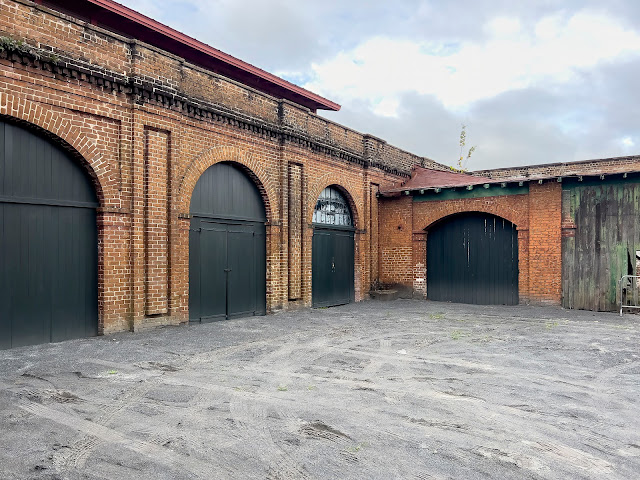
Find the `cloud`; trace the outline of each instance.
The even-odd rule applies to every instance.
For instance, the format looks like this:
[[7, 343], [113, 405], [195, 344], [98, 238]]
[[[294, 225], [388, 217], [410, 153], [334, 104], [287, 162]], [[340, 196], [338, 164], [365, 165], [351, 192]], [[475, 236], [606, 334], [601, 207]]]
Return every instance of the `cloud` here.
[[640, 58], [584, 71], [576, 71], [575, 80], [569, 84], [561, 82], [507, 92], [477, 102], [464, 113], [450, 111], [432, 96], [421, 95], [415, 92], [400, 95], [397, 116], [393, 118], [372, 115], [369, 101], [361, 100], [345, 105], [340, 112], [322, 112], [321, 115], [382, 138], [393, 144], [446, 164], [454, 165], [459, 155], [458, 136], [462, 124], [467, 125], [467, 148], [473, 145], [478, 147], [467, 166], [472, 170], [518, 165], [573, 161], [635, 154], [640, 137], [637, 121], [640, 116], [640, 92], [634, 84], [640, 73]]
[[416, 92], [422, 95], [432, 95], [450, 110], [467, 109], [473, 102], [497, 96], [502, 93], [558, 81], [569, 82], [575, 80], [575, 70], [595, 67], [600, 63], [640, 54], [640, 33], [621, 27], [614, 19], [589, 12], [580, 12], [568, 18], [558, 15], [546, 17], [537, 22], [533, 32], [525, 32], [517, 18], [498, 17], [486, 24], [488, 38], [480, 43], [466, 42], [456, 46], [385, 37], [370, 38], [350, 51], [340, 52], [335, 57], [311, 65], [315, 76], [304, 87], [346, 103], [355, 98], [369, 100], [373, 105], [394, 103], [402, 92]]

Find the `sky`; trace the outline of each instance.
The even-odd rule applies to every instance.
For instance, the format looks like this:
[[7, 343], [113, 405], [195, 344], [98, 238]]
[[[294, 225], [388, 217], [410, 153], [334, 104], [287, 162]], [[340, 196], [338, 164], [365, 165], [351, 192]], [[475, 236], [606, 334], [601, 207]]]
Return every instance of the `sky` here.
[[463, 124], [466, 128], [465, 158], [470, 147], [477, 147], [464, 166], [470, 170], [582, 160], [640, 154], [640, 2], [633, 0], [524, 0], [299, 0], [119, 0], [123, 4], [225, 52], [343, 105], [339, 112], [318, 111], [321, 116], [361, 132], [375, 135], [398, 147], [455, 167], [460, 156], [459, 138]]

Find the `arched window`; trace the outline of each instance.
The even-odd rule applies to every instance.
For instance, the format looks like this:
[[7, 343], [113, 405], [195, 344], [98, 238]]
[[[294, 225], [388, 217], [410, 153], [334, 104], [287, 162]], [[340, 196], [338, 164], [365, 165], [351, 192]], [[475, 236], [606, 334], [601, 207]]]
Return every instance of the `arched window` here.
[[343, 226], [349, 227], [353, 226], [350, 209], [346, 199], [335, 187], [326, 187], [321, 193], [318, 199], [313, 215], [313, 223], [326, 225]]

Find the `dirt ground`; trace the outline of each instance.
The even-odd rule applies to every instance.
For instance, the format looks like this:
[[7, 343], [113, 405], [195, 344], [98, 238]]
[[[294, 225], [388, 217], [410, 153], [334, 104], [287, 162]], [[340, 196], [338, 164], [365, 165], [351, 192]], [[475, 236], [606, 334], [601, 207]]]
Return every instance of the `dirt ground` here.
[[371, 301], [341, 307], [293, 312], [186, 327], [178, 327], [0, 351], [0, 479], [292, 479], [640, 479], [640, 317], [525, 306], [509, 307], [470, 306], [410, 300], [389, 302]]

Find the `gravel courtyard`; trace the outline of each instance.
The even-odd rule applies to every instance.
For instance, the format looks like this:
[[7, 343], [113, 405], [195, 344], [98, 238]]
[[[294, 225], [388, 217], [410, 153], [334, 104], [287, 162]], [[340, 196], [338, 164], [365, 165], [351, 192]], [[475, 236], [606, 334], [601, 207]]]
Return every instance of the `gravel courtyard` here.
[[327, 309], [307, 310], [186, 327], [176, 327], [4, 351], [0, 351], [0, 479], [290, 479], [640, 479], [640, 317], [525, 306], [505, 307], [459, 305], [410, 300], [388, 302], [372, 301]]

